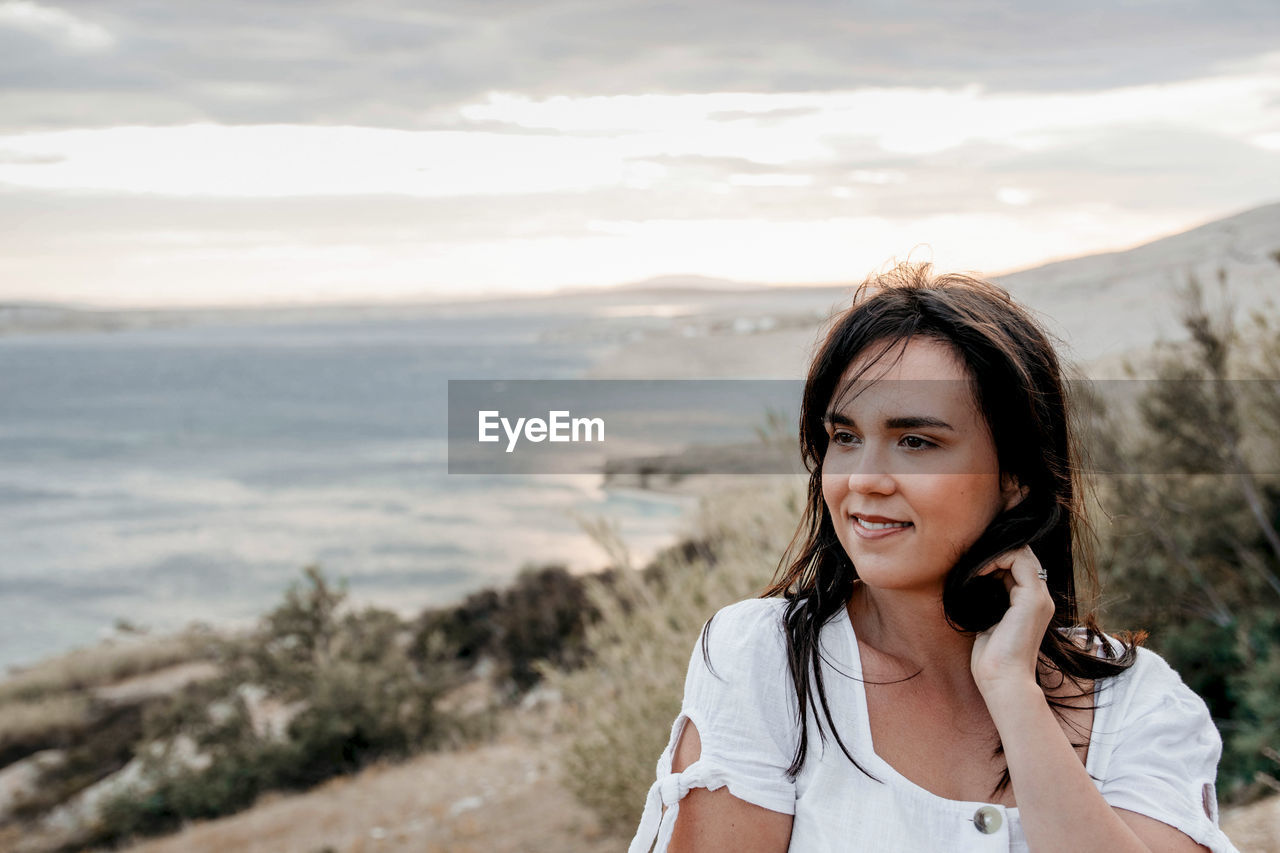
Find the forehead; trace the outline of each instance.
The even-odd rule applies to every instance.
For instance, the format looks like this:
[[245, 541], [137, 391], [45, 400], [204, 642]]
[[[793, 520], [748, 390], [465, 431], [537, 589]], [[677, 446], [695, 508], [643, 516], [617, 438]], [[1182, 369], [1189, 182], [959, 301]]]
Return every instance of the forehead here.
[[963, 414], [980, 416], [967, 368], [952, 346], [932, 339], [917, 338], [904, 345], [896, 341], [883, 354], [884, 344], [873, 345], [850, 364], [843, 374], [827, 409], [844, 412], [870, 408], [898, 414], [945, 414], [958, 418]]
[[915, 337], [904, 345], [902, 341], [896, 341], [887, 345], [883, 342], [875, 343], [867, 347], [850, 364], [843, 375], [846, 379], [865, 369], [862, 379], [881, 377], [893, 379], [965, 380], [969, 378], [967, 369], [960, 355], [951, 344], [931, 338]]

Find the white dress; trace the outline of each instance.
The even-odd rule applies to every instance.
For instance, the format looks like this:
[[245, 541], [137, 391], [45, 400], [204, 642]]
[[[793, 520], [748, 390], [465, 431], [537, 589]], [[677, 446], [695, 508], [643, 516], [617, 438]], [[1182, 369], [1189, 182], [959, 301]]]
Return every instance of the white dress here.
[[[941, 798], [909, 781], [874, 753], [857, 641], [844, 607], [820, 631], [824, 684], [840, 736], [860, 765], [881, 781], [873, 780], [850, 763], [828, 731], [826, 745], [820, 740], [810, 708], [808, 755], [795, 781], [785, 775], [798, 747], [797, 704], [788, 669], [782, 618], [784, 599], [749, 599], [722, 609], [712, 620], [708, 641], [711, 670], [705, 664], [700, 641], [691, 655], [682, 708], [663, 754], [629, 853], [646, 853], [656, 840], [656, 853], [665, 853], [681, 800], [692, 787], [727, 788], [737, 798], [794, 817], [789, 850], [804, 853], [908, 853], [1028, 850], [1016, 807]], [[1136, 663], [1117, 677], [1100, 680], [1086, 767], [1107, 803], [1154, 818], [1175, 827], [1215, 853], [1238, 853], [1219, 827], [1214, 783], [1222, 742], [1204, 703], [1157, 654], [1139, 647]], [[686, 719], [696, 725], [701, 743], [700, 759], [678, 774], [671, 771], [673, 752]]]

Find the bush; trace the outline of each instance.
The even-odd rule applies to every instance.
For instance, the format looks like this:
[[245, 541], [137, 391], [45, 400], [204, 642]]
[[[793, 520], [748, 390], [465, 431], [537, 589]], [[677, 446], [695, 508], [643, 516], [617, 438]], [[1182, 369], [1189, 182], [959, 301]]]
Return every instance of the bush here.
[[590, 595], [602, 617], [585, 632], [590, 659], [579, 671], [545, 673], [567, 699], [563, 725], [574, 734], [562, 762], [567, 786], [598, 815], [607, 830], [629, 834], [637, 822], [660, 755], [679, 707], [690, 653], [705, 622], [722, 606], [760, 593], [772, 575], [798, 520], [803, 484], [791, 479], [734, 477], [708, 481], [714, 492], [703, 498], [688, 544], [663, 551], [643, 572], [632, 570], [627, 552], [614, 531], [600, 524], [592, 531], [619, 571], [594, 579]]
[[586, 627], [598, 614], [587, 595], [585, 579], [572, 575], [561, 565], [523, 568], [510, 587], [500, 590], [487, 589], [471, 594], [458, 607], [429, 611], [418, 620], [411, 648], [415, 659], [426, 664], [449, 665], [457, 678], [485, 658], [499, 666], [498, 679], [508, 681], [513, 695], [529, 689], [540, 680], [538, 662], [545, 661], [558, 668], [571, 668], [581, 664], [585, 655], [584, 636]]
[[[1256, 314], [1246, 335], [1238, 331], [1229, 309], [1211, 310], [1200, 285], [1192, 279], [1185, 291], [1183, 322], [1191, 341], [1184, 346], [1161, 346], [1149, 366], [1157, 379], [1144, 385], [1133, 411], [1096, 419], [1088, 444], [1098, 450], [1102, 469], [1117, 473], [1101, 482], [1100, 497], [1112, 520], [1103, 537], [1109, 621], [1151, 631], [1150, 642], [1206, 701], [1225, 739], [1219, 781], [1222, 790], [1237, 793], [1269, 764], [1264, 753], [1280, 744], [1280, 625], [1274, 613], [1280, 602], [1280, 486], [1274, 461], [1280, 458], [1280, 333], [1265, 314]], [[1128, 417], [1141, 427], [1136, 435], [1126, 435], [1116, 426]]]
[[[345, 591], [332, 587], [316, 567], [305, 569], [305, 583], [291, 585], [282, 604], [266, 615], [251, 638], [227, 646], [226, 677], [188, 689], [147, 716], [145, 745], [138, 750], [144, 768], [144, 783], [109, 799], [102, 808], [96, 841], [167, 831], [188, 820], [220, 816], [248, 807], [264, 790], [308, 787], [333, 776], [357, 770], [375, 759], [406, 754], [436, 744], [449, 730], [435, 706], [442, 682], [421, 670], [408, 654], [409, 630], [395, 614], [380, 610], [345, 611]], [[259, 705], [269, 699], [276, 711], [292, 713], [286, 729], [278, 734], [256, 716], [247, 697], [255, 690]], [[177, 743], [194, 743], [201, 760], [175, 760]]]

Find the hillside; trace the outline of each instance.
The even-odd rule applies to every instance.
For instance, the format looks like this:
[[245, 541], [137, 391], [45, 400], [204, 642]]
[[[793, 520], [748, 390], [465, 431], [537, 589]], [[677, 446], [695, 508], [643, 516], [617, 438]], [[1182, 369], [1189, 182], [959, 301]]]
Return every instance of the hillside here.
[[[996, 277], [1015, 297], [1040, 313], [1049, 328], [1067, 342], [1067, 356], [1099, 375], [1109, 375], [1120, 356], [1146, 351], [1157, 339], [1180, 340], [1175, 292], [1192, 274], [1198, 277], [1216, 300], [1219, 269], [1226, 272], [1232, 300], [1243, 314], [1280, 297], [1280, 205], [1274, 203], [1127, 250], [1061, 261]], [[599, 378], [800, 378], [816, 339], [818, 320], [848, 302], [852, 287], [803, 287], [742, 290], [690, 290], [662, 295], [660, 313], [643, 297], [626, 301], [626, 290], [590, 297], [602, 305], [608, 299], [609, 316], [617, 317], [629, 309], [634, 317], [646, 317], [647, 323], [572, 333], [582, 336], [612, 334], [618, 344], [590, 373]]]
[[1257, 308], [1280, 297], [1280, 203], [1257, 208], [1125, 251], [1093, 255], [1045, 265], [999, 277], [998, 281], [1014, 295], [1044, 314], [1051, 324], [1063, 331], [1079, 360], [1089, 361], [1149, 347], [1159, 338], [1176, 339], [1181, 337], [1173, 291], [1194, 274], [1216, 295], [1219, 270], [1226, 273], [1232, 299], [1242, 311]]

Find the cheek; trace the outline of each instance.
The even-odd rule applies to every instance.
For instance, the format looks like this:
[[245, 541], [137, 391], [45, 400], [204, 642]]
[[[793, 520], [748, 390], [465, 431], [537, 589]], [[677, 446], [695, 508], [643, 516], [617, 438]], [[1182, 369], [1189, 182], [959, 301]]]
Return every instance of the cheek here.
[[822, 478], [822, 490], [824, 502], [833, 519], [839, 515], [839, 508], [847, 490], [845, 486], [848, 479], [836, 476], [824, 474]]
[[932, 532], [936, 538], [932, 540], [938, 549], [945, 564], [952, 565], [966, 552], [985, 530], [993, 516], [987, 513], [988, 495], [979, 483], [968, 481], [962, 484], [953, 483], [951, 488], [933, 492], [930, 504], [935, 522]]
[[949, 494], [937, 494], [935, 505], [949, 517], [956, 532], [966, 538], [974, 538], [986, 528], [999, 510], [999, 495], [995, 479], [984, 475], [977, 477], [966, 477], [964, 482], [956, 484]]

